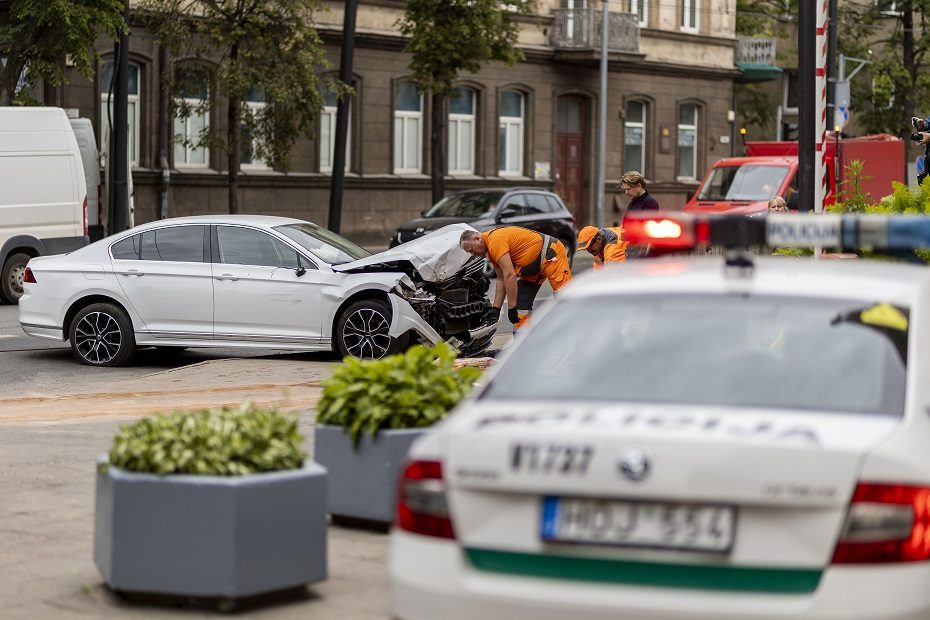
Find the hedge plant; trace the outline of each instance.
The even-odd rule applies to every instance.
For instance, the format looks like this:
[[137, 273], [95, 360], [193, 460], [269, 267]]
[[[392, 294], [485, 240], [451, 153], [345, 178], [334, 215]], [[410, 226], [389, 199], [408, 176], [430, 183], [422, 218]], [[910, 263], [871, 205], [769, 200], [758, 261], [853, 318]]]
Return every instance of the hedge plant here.
[[120, 428], [109, 454], [109, 464], [128, 471], [161, 474], [187, 474], [233, 476], [301, 468], [307, 455], [302, 448], [303, 438], [297, 427], [297, 416], [266, 408], [253, 407], [249, 402], [237, 408], [217, 408], [192, 412], [179, 412], [145, 418]]
[[374, 437], [383, 429], [404, 429], [428, 427], [443, 418], [470, 390], [481, 371], [472, 367], [454, 368], [455, 353], [445, 342], [429, 348], [419, 345], [410, 348], [406, 353], [387, 357], [379, 360], [360, 360], [347, 357], [344, 362], [324, 384], [324, 391], [318, 406], [317, 423], [341, 426], [350, 434], [353, 445], [357, 445], [364, 432]]

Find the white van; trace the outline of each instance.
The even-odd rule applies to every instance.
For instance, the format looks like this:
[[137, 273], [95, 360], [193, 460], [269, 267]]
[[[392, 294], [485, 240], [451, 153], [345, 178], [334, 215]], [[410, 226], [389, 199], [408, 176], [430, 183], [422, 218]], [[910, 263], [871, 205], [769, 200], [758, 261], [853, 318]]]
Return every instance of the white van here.
[[28, 260], [35, 256], [68, 252], [88, 244], [87, 215], [87, 192], [83, 166], [78, 144], [68, 118], [62, 109], [37, 107], [0, 107], [0, 299], [14, 304], [23, 293], [22, 278]]
[[87, 220], [90, 242], [98, 240], [103, 237], [104, 224], [101, 220], [102, 187], [100, 169], [100, 156], [91, 119], [85, 118], [71, 118], [69, 120], [75, 135], [81, 156], [87, 191]]

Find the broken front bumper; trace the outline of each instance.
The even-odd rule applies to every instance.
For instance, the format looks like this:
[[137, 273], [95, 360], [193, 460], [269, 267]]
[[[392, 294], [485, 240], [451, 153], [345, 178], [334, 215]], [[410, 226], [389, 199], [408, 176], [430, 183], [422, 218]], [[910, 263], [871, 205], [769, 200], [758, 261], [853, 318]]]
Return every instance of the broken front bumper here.
[[[388, 295], [391, 305], [392, 317], [389, 329], [389, 335], [396, 338], [411, 330], [415, 332], [423, 339], [433, 345], [443, 340], [439, 333], [420, 316], [408, 301], [392, 293]], [[468, 331], [471, 340], [478, 340], [492, 336], [497, 328], [497, 324], [494, 323]]]

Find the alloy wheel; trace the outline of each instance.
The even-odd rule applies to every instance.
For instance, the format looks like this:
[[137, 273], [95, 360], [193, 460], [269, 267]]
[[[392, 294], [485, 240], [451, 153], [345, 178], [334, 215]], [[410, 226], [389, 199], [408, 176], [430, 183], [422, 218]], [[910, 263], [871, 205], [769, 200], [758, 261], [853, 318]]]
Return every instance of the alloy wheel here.
[[343, 340], [347, 351], [355, 357], [362, 359], [379, 359], [386, 354], [391, 344], [391, 338], [388, 333], [390, 325], [386, 317], [379, 311], [369, 308], [360, 308], [347, 317], [343, 331]]
[[95, 365], [105, 364], [115, 358], [119, 351], [122, 343], [122, 334], [118, 323], [114, 317], [102, 312], [90, 312], [81, 319], [75, 328], [75, 347], [79, 354], [88, 362]]

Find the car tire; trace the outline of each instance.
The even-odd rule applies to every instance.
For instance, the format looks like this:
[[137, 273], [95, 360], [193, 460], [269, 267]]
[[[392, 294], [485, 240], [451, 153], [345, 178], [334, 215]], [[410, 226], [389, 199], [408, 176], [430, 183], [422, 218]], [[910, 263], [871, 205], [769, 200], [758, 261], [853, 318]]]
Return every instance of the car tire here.
[[406, 334], [397, 339], [388, 335], [391, 319], [391, 309], [385, 301], [370, 299], [356, 302], [350, 305], [341, 313], [336, 325], [335, 340], [338, 352], [343, 356], [350, 356], [362, 359], [380, 359], [386, 356], [402, 352], [407, 348], [408, 338]]
[[126, 312], [121, 308], [111, 303], [95, 303], [84, 308], [77, 313], [69, 328], [69, 338], [73, 354], [78, 361], [85, 365], [113, 367], [127, 365], [135, 355], [136, 347], [132, 323]]
[[0, 275], [0, 297], [9, 304], [16, 304], [24, 292], [23, 285], [23, 275], [27, 264], [31, 256], [21, 252], [10, 255], [3, 265]]

